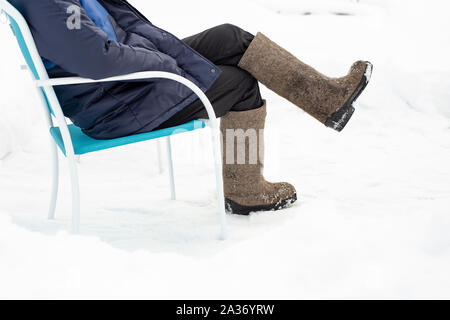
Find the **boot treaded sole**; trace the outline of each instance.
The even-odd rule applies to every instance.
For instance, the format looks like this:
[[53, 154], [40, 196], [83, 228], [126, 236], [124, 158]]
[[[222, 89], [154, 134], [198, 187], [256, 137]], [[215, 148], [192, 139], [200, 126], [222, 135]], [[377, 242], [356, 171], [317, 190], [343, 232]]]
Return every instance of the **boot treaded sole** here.
[[361, 94], [369, 83], [373, 68], [373, 66], [370, 62], [366, 62], [366, 69], [364, 75], [355, 91], [344, 105], [344, 106], [339, 109], [328, 118], [325, 125], [339, 132], [343, 130], [349, 121], [353, 114], [355, 110], [353, 104]]
[[230, 213], [238, 215], [250, 215], [251, 212], [270, 211], [277, 211], [285, 208], [297, 201], [297, 195], [296, 193], [289, 198], [280, 201], [274, 204], [255, 206], [247, 206], [241, 205], [229, 199], [225, 198], [225, 204], [226, 210]]

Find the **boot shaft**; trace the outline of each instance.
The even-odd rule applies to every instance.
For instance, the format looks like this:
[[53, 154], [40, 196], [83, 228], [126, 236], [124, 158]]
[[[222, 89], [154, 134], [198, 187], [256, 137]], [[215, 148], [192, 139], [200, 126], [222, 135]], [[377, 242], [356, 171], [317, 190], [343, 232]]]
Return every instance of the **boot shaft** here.
[[266, 104], [264, 100], [264, 105], [257, 109], [239, 112], [230, 112], [225, 116], [221, 118], [223, 168], [224, 179], [229, 183], [225, 183], [225, 193], [236, 192], [237, 185], [242, 185], [241, 181], [245, 181], [248, 185], [258, 185], [262, 179], [264, 160], [264, 135], [266, 112]]

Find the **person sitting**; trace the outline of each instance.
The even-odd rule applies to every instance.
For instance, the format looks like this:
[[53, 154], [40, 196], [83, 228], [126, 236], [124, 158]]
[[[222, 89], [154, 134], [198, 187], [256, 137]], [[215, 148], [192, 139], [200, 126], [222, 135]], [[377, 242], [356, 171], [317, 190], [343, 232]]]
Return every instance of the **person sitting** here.
[[[221, 129], [224, 137], [231, 137], [232, 142], [223, 143], [223, 165], [224, 187], [227, 209], [236, 214], [248, 214], [254, 211], [283, 209], [297, 200], [297, 192], [290, 183], [269, 183], [263, 177], [263, 134], [257, 137], [257, 160], [246, 157], [240, 162], [234, 150], [250, 151], [250, 139], [235, 139], [235, 135], [226, 133], [241, 129], [246, 133], [249, 129], [264, 130], [267, 103], [261, 96], [259, 82], [263, 84], [328, 127], [340, 131], [346, 126], [354, 111], [354, 102], [366, 87], [372, 71], [372, 64], [363, 60], [355, 62], [346, 76], [339, 78], [327, 77], [303, 62], [261, 33], [254, 35], [232, 24], [220, 25], [181, 40], [172, 34], [154, 25], [126, 0], [9, 0], [23, 15], [29, 24], [39, 52], [51, 78], [76, 76], [98, 79], [145, 71], [165, 71], [184, 77], [197, 85], [210, 100], [217, 116], [221, 118]], [[54, 87], [65, 115], [88, 136], [97, 139], [112, 139], [184, 124], [192, 120], [208, 118], [206, 110], [195, 94], [182, 84], [168, 79], [135, 80]]]

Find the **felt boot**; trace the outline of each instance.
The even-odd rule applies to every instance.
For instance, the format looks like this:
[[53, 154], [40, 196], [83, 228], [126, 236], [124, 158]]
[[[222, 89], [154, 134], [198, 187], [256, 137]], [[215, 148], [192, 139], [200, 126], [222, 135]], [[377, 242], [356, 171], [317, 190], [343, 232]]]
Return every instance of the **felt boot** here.
[[258, 80], [270, 89], [291, 102], [327, 126], [339, 131], [345, 127], [355, 110], [353, 104], [368, 84], [372, 71], [372, 64], [364, 61], [355, 62], [346, 77], [336, 78], [329, 78], [304, 63], [259, 32], [246, 51], [239, 63], [239, 67], [249, 72]]
[[266, 181], [263, 176], [264, 132], [266, 113], [266, 102], [263, 106], [257, 109], [239, 112], [230, 112], [225, 116], [221, 118], [221, 130], [223, 138], [223, 173], [225, 198], [227, 211], [234, 214], [247, 215], [251, 212], [278, 210], [283, 209], [297, 200], [296, 189], [289, 183], [271, 183]]

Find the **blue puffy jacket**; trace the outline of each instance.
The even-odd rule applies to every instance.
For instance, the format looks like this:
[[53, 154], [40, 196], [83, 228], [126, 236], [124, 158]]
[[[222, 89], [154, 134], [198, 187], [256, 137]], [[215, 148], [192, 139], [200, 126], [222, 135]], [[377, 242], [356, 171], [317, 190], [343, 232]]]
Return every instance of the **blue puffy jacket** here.
[[[66, 0], [9, 0], [20, 11], [28, 22], [34, 37], [39, 52], [46, 63], [50, 77], [78, 76], [97, 79], [143, 71], [166, 71], [180, 75], [192, 81], [204, 91], [208, 90], [220, 74], [219, 68], [170, 33], [155, 26], [125, 0]], [[54, 87], [65, 114], [89, 136], [99, 139], [109, 139], [152, 130], [194, 101], [197, 97], [188, 88], [171, 80], [159, 79], [153, 79], [135, 82], [114, 82]], [[67, 22], [74, 11], [72, 6], [80, 6], [81, 18], [80, 28], [69, 28]]]

